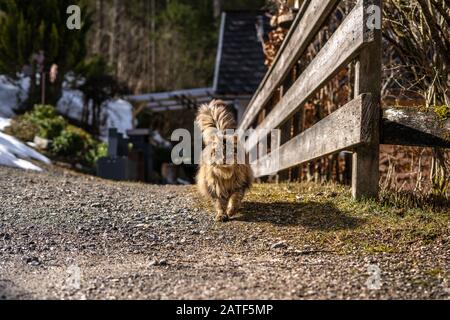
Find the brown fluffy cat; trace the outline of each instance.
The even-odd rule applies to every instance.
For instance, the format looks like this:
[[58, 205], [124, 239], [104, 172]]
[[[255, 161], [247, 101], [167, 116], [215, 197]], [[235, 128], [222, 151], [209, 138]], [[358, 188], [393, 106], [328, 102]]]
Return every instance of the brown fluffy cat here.
[[[216, 213], [216, 221], [226, 221], [237, 213], [241, 206], [241, 202], [247, 190], [251, 187], [253, 176], [251, 168], [248, 164], [248, 160], [243, 164], [238, 164], [236, 155], [237, 143], [238, 140], [236, 136], [231, 136], [234, 148], [233, 162], [230, 164], [223, 164], [225, 157], [225, 140], [217, 131], [225, 133], [226, 129], [236, 129], [236, 124], [233, 115], [227, 108], [224, 102], [220, 100], [214, 100], [207, 105], [202, 105], [199, 110], [197, 115], [196, 122], [200, 127], [205, 144], [211, 146], [204, 149], [202, 156], [202, 162], [197, 177], [197, 184], [200, 192], [206, 197], [214, 202]], [[216, 150], [220, 148], [219, 154], [223, 154], [217, 159]]]

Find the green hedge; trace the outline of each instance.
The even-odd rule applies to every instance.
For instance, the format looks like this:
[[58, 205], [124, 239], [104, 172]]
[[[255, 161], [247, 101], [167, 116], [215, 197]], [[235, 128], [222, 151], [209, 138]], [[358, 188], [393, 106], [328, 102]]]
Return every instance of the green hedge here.
[[12, 135], [25, 142], [29, 141], [33, 141], [34, 137], [37, 136], [48, 139], [52, 141], [50, 149], [48, 150], [48, 155], [60, 158], [71, 163], [80, 163], [86, 166], [93, 167], [98, 159], [107, 154], [107, 146], [92, 137], [89, 133], [78, 127], [71, 125], [61, 116], [56, 113], [53, 106], [45, 105], [36, 105], [33, 110], [13, 119], [10, 126], [5, 129], [6, 133]]

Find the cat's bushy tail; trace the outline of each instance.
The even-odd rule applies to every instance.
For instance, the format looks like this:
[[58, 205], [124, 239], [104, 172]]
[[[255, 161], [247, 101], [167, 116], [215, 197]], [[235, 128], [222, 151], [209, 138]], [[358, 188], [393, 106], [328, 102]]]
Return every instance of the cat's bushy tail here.
[[217, 130], [225, 133], [225, 130], [230, 129], [236, 129], [236, 123], [232, 112], [230, 111], [222, 100], [212, 100], [209, 104], [205, 104], [200, 107], [197, 114], [196, 121], [202, 132], [205, 142], [208, 142], [209, 138], [217, 134]]

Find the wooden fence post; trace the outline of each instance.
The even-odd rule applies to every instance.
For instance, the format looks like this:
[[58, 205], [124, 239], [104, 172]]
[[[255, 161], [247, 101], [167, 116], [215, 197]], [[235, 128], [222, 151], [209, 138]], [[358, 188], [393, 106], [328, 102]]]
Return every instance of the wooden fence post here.
[[[381, 98], [381, 79], [382, 57], [382, 49], [381, 30], [373, 23], [378, 17], [381, 21], [381, 0], [364, 0], [364, 37], [370, 37], [371, 41], [362, 51], [356, 64], [355, 73], [355, 98], [362, 93], [369, 93], [372, 95], [370, 103], [363, 106], [362, 128], [367, 137], [367, 142], [356, 148], [356, 152], [353, 154], [352, 169], [352, 194], [355, 199], [374, 198], [378, 197], [379, 181], [379, 152], [380, 130]], [[379, 13], [379, 17], [373, 16]]]

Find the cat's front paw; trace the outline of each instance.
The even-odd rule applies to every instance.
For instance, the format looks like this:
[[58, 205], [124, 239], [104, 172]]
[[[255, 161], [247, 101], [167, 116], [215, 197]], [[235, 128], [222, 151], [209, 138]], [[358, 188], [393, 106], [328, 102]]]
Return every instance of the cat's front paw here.
[[226, 214], [222, 213], [221, 214], [217, 214], [215, 217], [215, 221], [218, 222], [225, 222], [229, 220], [229, 218]]
[[231, 208], [227, 210], [227, 215], [230, 219], [231, 218], [237, 215], [238, 213], [238, 209], [236, 208]]

